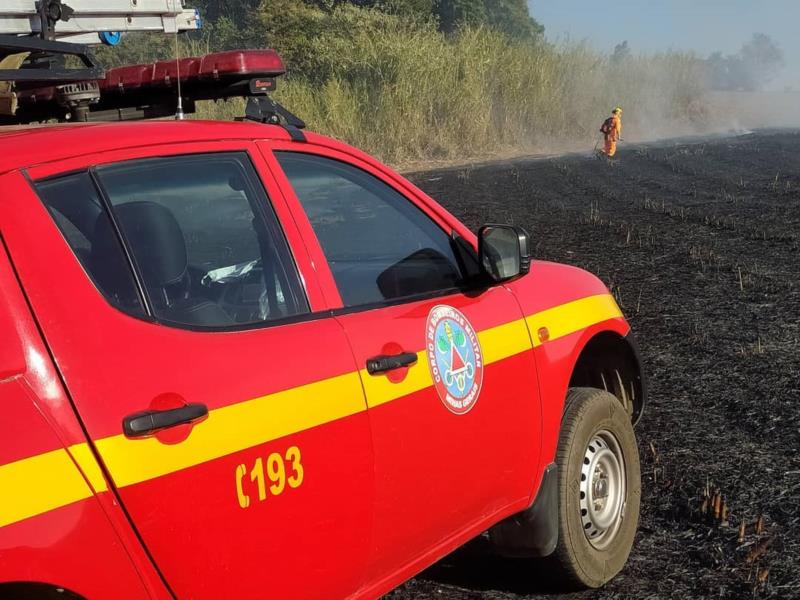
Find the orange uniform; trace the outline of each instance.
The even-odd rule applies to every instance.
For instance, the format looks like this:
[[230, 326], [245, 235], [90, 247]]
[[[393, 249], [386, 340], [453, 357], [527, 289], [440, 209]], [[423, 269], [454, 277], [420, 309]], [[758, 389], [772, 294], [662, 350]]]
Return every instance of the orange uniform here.
[[616, 152], [616, 145], [621, 136], [622, 127], [620, 114], [614, 113], [612, 116], [612, 123], [610, 131], [605, 134], [605, 138], [604, 153], [609, 157], [613, 157]]

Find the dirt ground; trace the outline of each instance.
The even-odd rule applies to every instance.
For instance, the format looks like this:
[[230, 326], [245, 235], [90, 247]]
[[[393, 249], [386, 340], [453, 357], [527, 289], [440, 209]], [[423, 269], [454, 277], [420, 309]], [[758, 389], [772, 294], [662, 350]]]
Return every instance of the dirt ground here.
[[[604, 589], [562, 596], [566, 598], [800, 598], [800, 229], [800, 132], [764, 131], [733, 138], [656, 144], [623, 149], [614, 163], [578, 155], [542, 160], [527, 160], [412, 174], [410, 178], [473, 228], [486, 221], [521, 224], [531, 233], [537, 257], [577, 265], [598, 274], [612, 290], [629, 319], [642, 348], [651, 388], [650, 403], [637, 430], [644, 486], [640, 529], [627, 568]], [[389, 598], [490, 599], [553, 597], [542, 574], [529, 561], [511, 562], [493, 557], [481, 538], [448, 557], [392, 594]]]

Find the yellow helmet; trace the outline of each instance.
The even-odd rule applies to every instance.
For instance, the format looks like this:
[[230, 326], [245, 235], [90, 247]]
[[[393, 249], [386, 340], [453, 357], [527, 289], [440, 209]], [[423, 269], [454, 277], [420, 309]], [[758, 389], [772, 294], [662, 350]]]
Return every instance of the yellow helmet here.
[[612, 111], [612, 113], [622, 113], [622, 109], [620, 106], [616, 106]]

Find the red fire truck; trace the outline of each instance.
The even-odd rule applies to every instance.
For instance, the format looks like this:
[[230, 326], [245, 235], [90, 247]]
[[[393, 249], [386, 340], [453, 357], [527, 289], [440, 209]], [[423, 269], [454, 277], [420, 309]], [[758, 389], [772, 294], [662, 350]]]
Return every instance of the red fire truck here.
[[[499, 553], [551, 562], [553, 578], [574, 585], [601, 586], [623, 568], [633, 543], [639, 514], [640, 472], [634, 428], [645, 404], [646, 388], [636, 345], [614, 298], [596, 277], [576, 268], [532, 259], [529, 235], [519, 227], [489, 224], [474, 233], [403, 177], [353, 147], [303, 130], [303, 123], [268, 95], [284, 67], [275, 51], [238, 51], [102, 71], [85, 47], [44, 34], [52, 28], [44, 12], [40, 36], [0, 36], [1, 81], [14, 81], [0, 136], [0, 438], [0, 597], [86, 598], [376, 598], [484, 531]], [[249, 99], [241, 123], [145, 119], [192, 110], [198, 100], [234, 97]], [[53, 60], [68, 52], [84, 65], [74, 71]], [[8, 58], [22, 52], [28, 56], [9, 69]]]

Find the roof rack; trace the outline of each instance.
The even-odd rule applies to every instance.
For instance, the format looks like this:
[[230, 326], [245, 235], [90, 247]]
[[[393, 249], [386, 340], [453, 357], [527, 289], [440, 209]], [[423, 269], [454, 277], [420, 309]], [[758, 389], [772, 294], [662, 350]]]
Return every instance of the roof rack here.
[[[102, 79], [104, 72], [91, 55], [89, 46], [102, 44], [116, 45], [124, 32], [139, 31], [174, 33], [199, 29], [201, 24], [199, 13], [192, 9], [185, 9], [181, 0], [105, 0], [101, 3], [94, 0], [52, 0], [4, 0], [0, 6], [0, 82], [55, 82], [70, 83], [83, 80]], [[64, 58], [69, 55], [78, 57], [83, 68], [66, 68]]]
[[261, 123], [281, 125], [290, 135], [293, 141], [305, 142], [306, 138], [304, 134], [301, 130], [306, 127], [305, 122], [271, 98], [264, 95], [254, 94], [248, 98], [246, 107], [245, 116], [235, 120], [250, 120]]
[[[28, 37], [0, 35], [0, 81], [29, 82], [71, 82], [83, 80], [99, 79], [104, 76], [104, 71], [91, 54], [87, 46]], [[83, 63], [84, 68], [68, 68], [63, 64], [63, 60], [53, 61], [54, 56], [63, 57], [70, 55], [75, 56]]]
[[[175, 33], [198, 29], [201, 23], [198, 11], [184, 8], [182, 0], [105, 0], [101, 3], [96, 0], [1, 0], [0, 13], [0, 124], [20, 124], [48, 121], [98, 121], [148, 119], [195, 112], [197, 101], [245, 97], [249, 99], [244, 119], [283, 125], [295, 140], [305, 140], [301, 130], [306, 124], [265, 94], [275, 89], [275, 78], [286, 71], [281, 59], [273, 50], [229, 51], [194, 57], [121, 67], [104, 71], [91, 54], [90, 45], [118, 43], [123, 32], [136, 31]], [[82, 66], [67, 68], [66, 56], [77, 57]]]
[[33, 36], [48, 40], [58, 40], [86, 45], [101, 44], [115, 45], [123, 32], [140, 31], [175, 33], [199, 29], [202, 24], [197, 10], [184, 8], [182, 0], [74, 0], [4, 0], [0, 6], [0, 35]]
[[196, 112], [196, 101], [243, 97], [249, 99], [244, 119], [284, 126], [295, 140], [304, 140], [301, 130], [306, 124], [267, 95], [276, 89], [276, 78], [285, 73], [285, 67], [279, 55], [273, 50], [234, 50], [187, 58], [108, 69], [104, 78], [57, 85], [43, 80], [35, 87], [27, 87], [16, 92], [17, 107], [13, 115], [0, 116], [0, 124], [23, 124], [50, 120], [69, 121], [124, 121], [175, 116], [178, 106], [178, 79], [183, 108], [186, 113]]

